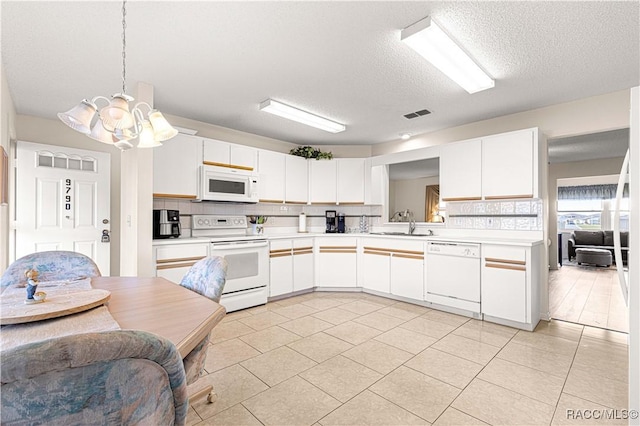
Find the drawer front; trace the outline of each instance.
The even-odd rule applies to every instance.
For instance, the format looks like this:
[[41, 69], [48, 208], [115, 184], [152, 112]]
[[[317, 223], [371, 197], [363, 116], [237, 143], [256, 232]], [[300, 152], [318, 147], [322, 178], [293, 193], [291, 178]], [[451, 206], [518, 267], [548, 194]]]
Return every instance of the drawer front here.
[[156, 263], [158, 264], [172, 262], [177, 262], [196, 261], [208, 256], [208, 244], [180, 244], [180, 245], [156, 247], [155, 249], [156, 253]]

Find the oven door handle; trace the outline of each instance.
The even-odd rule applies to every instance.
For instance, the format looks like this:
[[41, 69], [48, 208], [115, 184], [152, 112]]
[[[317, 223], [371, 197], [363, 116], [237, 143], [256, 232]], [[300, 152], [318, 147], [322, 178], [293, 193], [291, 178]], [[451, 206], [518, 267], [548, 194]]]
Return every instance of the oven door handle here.
[[249, 249], [264, 247], [268, 246], [268, 241], [262, 242], [246, 242], [224, 243], [212, 243], [212, 251], [222, 250], [226, 250], [243, 249], [251, 248]]

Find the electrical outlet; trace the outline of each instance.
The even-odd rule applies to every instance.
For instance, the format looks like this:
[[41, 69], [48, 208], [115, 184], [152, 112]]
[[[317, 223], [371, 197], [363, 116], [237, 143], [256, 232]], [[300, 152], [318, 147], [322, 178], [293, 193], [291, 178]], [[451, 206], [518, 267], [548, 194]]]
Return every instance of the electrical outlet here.
[[288, 211], [288, 206], [280, 206], [280, 211]]
[[495, 219], [491, 218], [487, 218], [487, 226], [493, 226], [493, 220]]

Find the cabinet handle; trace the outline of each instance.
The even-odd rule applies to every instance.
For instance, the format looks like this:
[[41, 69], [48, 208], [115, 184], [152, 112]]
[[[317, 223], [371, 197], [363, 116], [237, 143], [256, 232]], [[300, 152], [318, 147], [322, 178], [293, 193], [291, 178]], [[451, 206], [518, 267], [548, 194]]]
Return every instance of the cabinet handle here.
[[366, 203], [362, 202], [349, 202], [339, 201], [338, 204], [341, 205], [363, 205]]
[[305, 205], [308, 203], [305, 201], [298, 201], [286, 200], [285, 202], [288, 204], [301, 204]]
[[276, 253], [272, 253], [270, 254], [270, 258], [274, 258], [281, 257], [291, 256], [291, 252], [290, 251], [288, 252]]
[[485, 196], [485, 200], [490, 200], [511, 199], [520, 199], [533, 198], [533, 194], [521, 194], [517, 195], [507, 195], [489, 196]]
[[351, 253], [355, 254], [356, 252], [355, 247], [351, 249], [350, 248], [338, 249], [334, 248], [334, 249], [329, 248], [325, 249], [321, 248], [319, 253]]
[[320, 250], [327, 249], [352, 249], [354, 250], [358, 247], [354, 246], [320, 246]]
[[259, 202], [270, 203], [284, 203], [284, 200], [277, 200], [263, 199], [259, 199]]
[[485, 260], [487, 262], [503, 263], [507, 264], [520, 265], [526, 265], [526, 261], [513, 260], [507, 259], [494, 258], [486, 257]]
[[193, 266], [196, 262], [190, 262], [188, 263], [180, 263], [168, 265], [158, 265], [157, 264], [156, 269], [160, 270], [169, 269], [173, 269], [185, 267], [189, 267]]
[[504, 269], [511, 270], [522, 271], [526, 271], [526, 267], [522, 266], [511, 265], [505, 264], [501, 264], [485, 263], [485, 267], [490, 268]]
[[299, 247], [295, 248], [294, 246], [293, 250], [294, 252], [297, 251], [304, 251], [311, 250], [314, 248], [311, 246], [307, 246], [309, 247]]
[[446, 197], [441, 199], [446, 202], [449, 201], [478, 201], [482, 199], [482, 197]]
[[402, 254], [398, 254], [394, 253], [393, 256], [394, 257], [406, 258], [411, 259], [420, 260], [424, 260], [424, 257], [422, 256], [417, 256]]
[[197, 197], [196, 195], [176, 194], [155, 193], [153, 193], [153, 197], [156, 198], [169, 198], [190, 199], [196, 199]]
[[384, 256], [390, 257], [391, 253], [383, 251], [370, 251], [366, 250], [365, 249], [364, 254], [368, 254]]
[[313, 251], [311, 250], [304, 250], [302, 251], [295, 251], [294, 250], [293, 255], [300, 255], [309, 254], [313, 254]]
[[224, 163], [213, 162], [207, 161], [203, 161], [203, 165], [208, 165], [222, 167], [237, 169], [242, 170], [252, 171], [255, 169], [252, 167], [244, 166], [228, 164]]
[[202, 259], [207, 256], [198, 256], [194, 257], [178, 258], [160, 259], [156, 261], [157, 264], [168, 263], [180, 262], [197, 261]]
[[289, 248], [287, 249], [278, 249], [270, 250], [270, 254], [273, 255], [273, 254], [286, 253], [286, 252], [290, 253], [291, 251], [291, 249]]

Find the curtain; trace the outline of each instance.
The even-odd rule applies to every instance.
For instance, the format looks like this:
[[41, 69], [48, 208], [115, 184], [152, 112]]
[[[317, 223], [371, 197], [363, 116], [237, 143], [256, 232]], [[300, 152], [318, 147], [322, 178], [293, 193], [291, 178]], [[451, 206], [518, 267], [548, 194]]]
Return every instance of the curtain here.
[[[608, 199], [612, 199], [616, 198], [617, 184], [602, 184], [600, 185], [566, 186], [558, 187], [558, 200], [594, 200], [599, 199], [603, 200]], [[628, 184], [625, 184], [623, 192], [623, 197], [629, 197], [629, 189]]]

